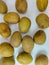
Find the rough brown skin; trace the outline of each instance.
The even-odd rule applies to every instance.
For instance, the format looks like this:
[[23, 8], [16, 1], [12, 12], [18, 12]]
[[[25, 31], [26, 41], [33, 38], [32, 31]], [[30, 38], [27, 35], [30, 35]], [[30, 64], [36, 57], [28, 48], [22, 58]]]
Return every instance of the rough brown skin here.
[[48, 57], [47, 56], [42, 54], [43, 55], [38, 56], [35, 61], [35, 65], [48, 65]]
[[1, 43], [3, 44], [0, 44], [0, 56], [5, 57], [10, 57], [14, 55], [14, 49], [9, 43], [5, 42]]
[[48, 0], [36, 0], [36, 2], [38, 10], [42, 12], [45, 11], [48, 5]]
[[0, 35], [4, 37], [4, 38], [8, 38], [9, 37], [11, 33], [11, 29], [9, 27], [6, 23], [0, 23]]
[[1, 58], [0, 61], [0, 65], [15, 65], [15, 62], [13, 57], [3, 57], [5, 58]]
[[34, 42], [32, 38], [33, 37], [31, 37], [27, 35], [25, 37], [24, 35], [22, 42], [22, 46], [25, 52], [30, 53], [34, 47]]
[[11, 37], [10, 43], [13, 47], [17, 47], [20, 46], [22, 38], [21, 33], [18, 31], [17, 31], [13, 33]]
[[27, 10], [27, 6], [28, 8], [27, 3], [27, 1], [25, 0], [16, 0], [16, 5], [15, 3], [16, 8], [19, 13], [25, 13]]
[[31, 55], [25, 52], [21, 52], [17, 57], [17, 61], [22, 64], [30, 64], [31, 63], [33, 59]]
[[15, 12], [8, 12], [8, 13], [4, 15], [4, 21], [10, 24], [15, 24], [19, 22], [20, 18], [20, 16]]
[[41, 45], [43, 45], [45, 43], [46, 39], [46, 35], [44, 31], [40, 30], [38, 30], [35, 34], [33, 38], [35, 43]]
[[6, 3], [4, 1], [0, 0], [0, 14], [4, 14], [7, 13], [8, 8], [7, 7]]
[[20, 31], [20, 32], [25, 33], [29, 31], [31, 24], [31, 23], [30, 19], [26, 17], [22, 17], [20, 20], [19, 25], [18, 23]]
[[36, 21], [39, 27], [44, 28], [48, 28], [49, 26], [49, 18], [46, 14], [42, 13], [40, 14], [36, 17]]

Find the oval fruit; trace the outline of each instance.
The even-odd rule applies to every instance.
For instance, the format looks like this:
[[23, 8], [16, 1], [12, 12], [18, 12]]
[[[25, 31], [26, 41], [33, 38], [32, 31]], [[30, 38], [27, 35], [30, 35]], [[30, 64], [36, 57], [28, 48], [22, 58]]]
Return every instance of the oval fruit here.
[[46, 9], [48, 5], [48, 0], [36, 0], [37, 6], [37, 7], [39, 10], [39, 11], [43, 12], [42, 11], [46, 10]]
[[4, 37], [4, 38], [8, 38], [10, 36], [11, 32], [10, 28], [9, 27], [6, 23], [0, 23], [0, 35]]
[[39, 27], [44, 28], [48, 28], [49, 26], [49, 18], [46, 14], [42, 13], [43, 14], [39, 14], [36, 18], [36, 21], [39, 26]]
[[17, 57], [17, 61], [22, 64], [27, 64], [31, 63], [33, 59], [31, 55], [25, 52], [20, 53]]
[[35, 61], [35, 65], [48, 65], [48, 57], [46, 55], [42, 54], [43, 55], [38, 56]]
[[22, 46], [25, 52], [30, 53], [34, 47], [34, 43], [32, 37], [31, 37], [27, 35], [25, 37], [24, 35], [22, 42]]
[[9, 13], [5, 14], [4, 19], [5, 22], [12, 24], [18, 23], [20, 19], [20, 16], [15, 12], [7, 12]]
[[31, 24], [31, 22], [29, 18], [25, 17], [21, 18], [21, 19], [18, 25], [19, 25], [19, 28], [22, 33], [28, 32], [30, 28]]
[[14, 52], [14, 48], [8, 43], [6, 42], [2, 42], [4, 43], [0, 44], [0, 56], [7, 57], [13, 56]]
[[6, 3], [4, 1], [0, 0], [0, 14], [2, 14], [6, 13], [8, 9]]
[[13, 47], [18, 47], [21, 43], [22, 37], [20, 32], [18, 31], [17, 31], [12, 34], [10, 42]]
[[15, 5], [18, 12], [21, 13], [25, 13], [27, 10], [27, 1], [25, 0], [16, 0], [16, 5]]
[[34, 38], [34, 42], [37, 44], [42, 45], [45, 43], [46, 39], [46, 35], [44, 31], [40, 30], [38, 30], [35, 34], [33, 40]]
[[15, 62], [13, 57], [4, 57], [0, 59], [0, 64], [3, 65], [15, 65]]

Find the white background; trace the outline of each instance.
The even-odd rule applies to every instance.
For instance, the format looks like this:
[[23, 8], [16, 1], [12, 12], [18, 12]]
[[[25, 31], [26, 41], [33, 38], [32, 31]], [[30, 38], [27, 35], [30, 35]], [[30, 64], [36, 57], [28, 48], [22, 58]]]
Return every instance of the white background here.
[[[36, 0], [27, 0], [28, 4], [28, 8], [26, 13], [24, 14], [20, 14], [19, 12], [20, 17], [21, 17], [25, 16], [30, 18], [31, 20], [31, 24], [32, 22], [31, 27], [29, 31], [30, 32], [25, 33], [27, 34], [22, 34], [22, 36], [27, 35], [29, 35], [33, 37], [33, 35], [34, 35], [36, 31], [40, 29], [36, 23], [36, 16], [42, 12], [39, 12], [36, 5]], [[28, 65], [35, 65], [35, 59], [37, 55], [37, 54], [42, 53], [46, 54], [49, 58], [49, 28], [45, 29], [44, 30], [46, 34], [46, 38], [47, 36], [45, 44], [40, 46], [41, 45], [36, 45], [35, 43], [34, 48], [32, 51], [31, 54], [33, 58], [33, 60], [31, 64]], [[17, 0], [4, 0], [6, 3], [8, 7], [8, 12], [10, 12], [14, 11], [18, 13], [16, 10], [15, 5], [15, 1]], [[21, 46], [17, 48], [15, 48], [15, 51], [14, 56], [16, 63], [15, 65], [21, 65], [17, 62], [16, 58], [20, 51], [21, 50], [22, 52], [22, 46]], [[13, 24], [9, 25], [13, 34], [14, 31], [19, 31], [18, 26], [18, 24]], [[10, 41], [10, 37], [6, 39], [0, 36], [0, 43], [3, 42], [9, 42]], [[48, 2], [48, 6], [46, 10], [46, 11], [43, 12], [46, 13], [49, 17], [49, 4]], [[5, 15], [1, 14], [0, 15], [0, 22], [6, 22], [3, 20], [3, 16]]]

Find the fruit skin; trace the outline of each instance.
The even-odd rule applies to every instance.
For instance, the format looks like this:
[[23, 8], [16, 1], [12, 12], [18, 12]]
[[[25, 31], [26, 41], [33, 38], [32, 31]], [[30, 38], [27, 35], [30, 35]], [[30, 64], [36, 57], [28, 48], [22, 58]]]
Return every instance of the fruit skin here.
[[0, 0], [0, 14], [4, 14], [7, 13], [8, 8], [7, 7], [6, 3], [4, 1]]
[[17, 61], [22, 64], [27, 64], [31, 63], [33, 59], [31, 55], [25, 52], [21, 52], [17, 57]]
[[19, 13], [25, 13], [27, 10], [28, 4], [27, 6], [27, 1], [25, 0], [16, 0], [16, 5], [15, 3], [16, 8]]
[[45, 11], [48, 5], [48, 0], [36, 0], [36, 2], [38, 10], [42, 12]]
[[31, 23], [30, 19], [26, 17], [22, 17], [20, 20], [19, 25], [18, 23], [20, 31], [20, 32], [25, 33], [29, 31], [31, 24]]
[[10, 43], [13, 47], [17, 47], [20, 46], [22, 38], [21, 33], [18, 31], [17, 31], [13, 33], [11, 37]]
[[29, 35], [25, 35], [27, 36], [24, 36], [22, 42], [22, 46], [25, 52], [30, 53], [34, 47], [34, 42], [32, 38], [32, 37], [29, 36]]
[[40, 14], [36, 17], [36, 21], [39, 27], [44, 29], [49, 27], [49, 18], [46, 14], [42, 13]]
[[37, 57], [35, 61], [35, 65], [48, 65], [48, 57], [46, 55], [42, 54], [41, 55]]
[[13, 57], [4, 57], [0, 59], [0, 64], [3, 65], [15, 65], [15, 62]]
[[19, 22], [20, 18], [20, 16], [15, 12], [7, 12], [9, 13], [5, 14], [4, 19], [4, 21], [10, 24], [15, 24]]
[[35, 43], [39, 45], [43, 45], [45, 43], [46, 39], [46, 35], [44, 31], [42, 30], [38, 30], [35, 34], [33, 38]]
[[4, 37], [4, 38], [8, 38], [9, 37], [11, 33], [11, 29], [9, 28], [8, 24], [4, 23], [0, 23], [0, 35]]
[[6, 42], [2, 42], [4, 43], [0, 44], [0, 56], [5, 57], [9, 57], [13, 56], [14, 52], [14, 48], [8, 43]]

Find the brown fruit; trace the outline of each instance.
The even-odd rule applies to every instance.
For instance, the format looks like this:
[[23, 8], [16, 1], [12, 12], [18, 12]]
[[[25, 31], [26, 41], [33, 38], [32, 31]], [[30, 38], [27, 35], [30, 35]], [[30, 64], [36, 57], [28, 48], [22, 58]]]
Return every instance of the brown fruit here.
[[35, 61], [35, 65], [48, 65], [48, 57], [47, 56], [42, 54], [43, 55], [38, 56]]
[[25, 52], [30, 53], [34, 47], [34, 43], [32, 37], [31, 37], [27, 35], [25, 37], [24, 35], [22, 42], [22, 46]]
[[15, 31], [11, 37], [11, 38], [10, 42], [13, 47], [18, 47], [21, 43], [22, 37], [20, 32], [19, 31], [16, 31], [16, 33]]
[[48, 5], [48, 0], [36, 0], [37, 6], [37, 7], [39, 10], [39, 11], [43, 12], [42, 11], [46, 10], [46, 9]]
[[35, 43], [41, 45], [45, 43], [46, 39], [46, 35], [44, 31], [40, 30], [36, 32], [34, 36], [34, 38], [33, 38]]
[[6, 23], [0, 23], [0, 35], [4, 37], [4, 38], [8, 38], [10, 36], [11, 32], [10, 28], [9, 27]]
[[7, 6], [6, 3], [4, 1], [0, 0], [0, 14], [2, 14], [6, 13], [8, 9], [7, 10]]
[[22, 64], [27, 64], [31, 63], [33, 59], [31, 55], [25, 52], [20, 53], [17, 57], [17, 61]]
[[44, 28], [48, 28], [49, 26], [49, 18], [46, 14], [42, 13], [43, 14], [39, 14], [36, 18], [36, 21], [39, 26], [39, 27]]
[[9, 13], [5, 14], [4, 19], [5, 22], [12, 24], [18, 23], [20, 19], [20, 16], [15, 12], [7, 12]]
[[1, 58], [0, 61], [0, 65], [15, 65], [15, 62], [13, 57], [3, 57], [5, 58]]
[[14, 54], [14, 49], [9, 43], [5, 42], [4, 41], [1, 45], [0, 43], [0, 56], [7, 57], [13, 56]]
[[25, 13], [27, 10], [27, 1], [25, 0], [16, 0], [16, 5], [15, 5], [18, 12], [21, 13]]
[[31, 22], [29, 18], [25, 17], [21, 18], [21, 19], [18, 25], [19, 25], [20, 32], [25, 33], [29, 31], [31, 24]]

